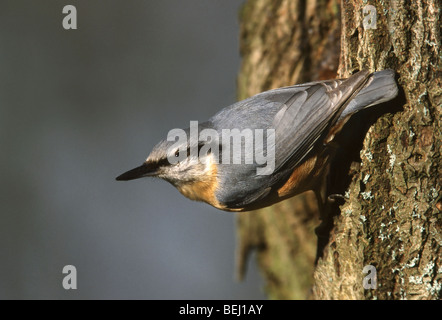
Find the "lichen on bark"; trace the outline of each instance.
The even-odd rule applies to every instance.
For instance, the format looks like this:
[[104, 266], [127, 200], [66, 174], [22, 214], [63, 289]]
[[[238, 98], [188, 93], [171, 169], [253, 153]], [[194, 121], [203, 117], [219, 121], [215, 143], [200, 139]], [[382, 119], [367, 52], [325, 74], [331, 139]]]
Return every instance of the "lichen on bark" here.
[[[441, 198], [441, 103], [442, 91], [441, 86], [440, 33], [440, 3], [436, 1], [424, 1], [410, 2], [404, 1], [378, 2], [374, 4], [378, 13], [377, 28], [372, 30], [363, 30], [361, 13], [364, 2], [355, 2], [351, 9], [344, 10], [342, 28], [343, 37], [340, 74], [347, 75], [357, 69], [377, 69], [394, 68], [398, 74], [398, 81], [403, 90], [404, 103], [401, 112], [382, 116], [368, 131], [361, 154], [361, 168], [349, 187], [349, 198], [341, 208], [341, 214], [336, 222], [335, 238], [327, 248], [326, 257], [318, 266], [315, 272], [315, 298], [440, 299], [442, 283], [441, 246], [441, 211], [436, 207]], [[376, 266], [378, 287], [373, 290], [365, 290], [360, 287], [363, 267], [370, 264]], [[340, 256], [340, 276], [331, 263], [335, 256]], [[342, 266], [348, 264], [349, 272], [342, 275]], [[331, 284], [324, 287], [324, 278], [332, 279]], [[359, 41], [344, 41], [356, 36]], [[348, 278], [349, 273], [356, 276]]]

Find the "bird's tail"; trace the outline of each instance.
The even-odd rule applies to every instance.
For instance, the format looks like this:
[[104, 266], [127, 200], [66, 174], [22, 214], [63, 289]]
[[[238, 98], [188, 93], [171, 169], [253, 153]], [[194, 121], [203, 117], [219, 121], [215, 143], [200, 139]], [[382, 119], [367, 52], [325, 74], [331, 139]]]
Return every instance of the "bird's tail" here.
[[372, 73], [369, 77], [364, 87], [350, 102], [340, 115], [338, 121], [365, 108], [388, 101], [396, 97], [398, 92], [398, 88], [395, 79], [395, 74], [393, 70], [388, 69]]

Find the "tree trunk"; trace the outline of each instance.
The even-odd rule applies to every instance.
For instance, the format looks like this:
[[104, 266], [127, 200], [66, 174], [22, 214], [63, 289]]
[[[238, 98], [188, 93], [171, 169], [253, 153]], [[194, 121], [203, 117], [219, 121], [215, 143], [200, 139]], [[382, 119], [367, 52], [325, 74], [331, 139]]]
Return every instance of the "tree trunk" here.
[[[240, 278], [244, 273], [247, 257], [252, 250], [256, 250], [258, 263], [264, 276], [269, 297], [275, 299], [442, 299], [441, 226], [442, 195], [441, 184], [441, 109], [442, 91], [440, 45], [440, 5], [437, 0], [409, 1], [372, 1], [372, 8], [367, 1], [318, 0], [314, 1], [271, 0], [252, 0], [245, 3], [241, 13], [241, 52], [243, 60], [238, 82], [240, 99], [268, 89], [308, 81], [332, 78], [338, 75], [344, 77], [363, 69], [374, 71], [389, 68], [396, 70], [401, 91], [400, 97], [387, 104], [361, 112], [348, 123], [341, 136], [342, 148], [332, 167], [329, 183], [329, 192], [345, 194], [345, 202], [332, 204], [330, 208], [332, 214], [323, 221], [318, 242], [314, 230], [319, 224], [314, 196], [306, 193], [261, 211], [238, 214], [238, 267]], [[363, 285], [366, 276], [371, 289]], [[374, 266], [369, 272], [363, 268], [368, 265]], [[377, 281], [371, 277], [376, 271]]]

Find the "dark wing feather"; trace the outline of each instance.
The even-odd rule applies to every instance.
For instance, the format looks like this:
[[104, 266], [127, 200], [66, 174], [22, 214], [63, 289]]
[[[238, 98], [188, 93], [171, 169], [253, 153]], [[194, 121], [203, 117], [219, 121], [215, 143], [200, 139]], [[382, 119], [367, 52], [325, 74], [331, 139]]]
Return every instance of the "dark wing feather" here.
[[[239, 171], [233, 166], [220, 164], [223, 174], [222, 179], [225, 184], [236, 188], [227, 190], [222, 188], [217, 191], [218, 198], [230, 208], [242, 208], [264, 198], [270, 193], [272, 186], [288, 176], [295, 166], [301, 162], [331, 125], [335, 123], [339, 116], [353, 96], [357, 94], [364, 85], [369, 73], [364, 70], [345, 80], [332, 80], [315, 82], [276, 89], [262, 93], [234, 105], [223, 110], [212, 118], [211, 122], [229, 127], [235, 124], [240, 128], [250, 126], [248, 121], [249, 117], [238, 118], [238, 114], [245, 112], [252, 112], [255, 116], [253, 125], [257, 128], [275, 128], [275, 169], [272, 175], [266, 176], [260, 176], [254, 175], [256, 166], [243, 166], [243, 170]], [[259, 116], [261, 108], [266, 108], [265, 116]], [[251, 190], [252, 185], [257, 187]]]
[[340, 80], [333, 80], [302, 85], [306, 88], [302, 92], [296, 91], [293, 98], [288, 100], [285, 107], [280, 110], [275, 116], [274, 124], [276, 139], [276, 146], [275, 150], [276, 156], [275, 167], [275, 171], [279, 170], [283, 167], [294, 167], [302, 161], [308, 153], [315, 145], [320, 137], [326, 132], [328, 128], [334, 124], [352, 97], [358, 93], [365, 83], [368, 75], [367, 71], [361, 71], [344, 81]]

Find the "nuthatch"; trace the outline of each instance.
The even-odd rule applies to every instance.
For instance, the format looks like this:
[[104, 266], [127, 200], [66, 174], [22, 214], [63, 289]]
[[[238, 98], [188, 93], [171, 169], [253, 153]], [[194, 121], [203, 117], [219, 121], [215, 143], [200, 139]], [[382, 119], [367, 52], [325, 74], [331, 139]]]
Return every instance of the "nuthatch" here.
[[[221, 136], [225, 129], [261, 129], [274, 134], [272, 143], [261, 150], [262, 154], [274, 152], [274, 165], [268, 174], [258, 174], [257, 169], [262, 168], [262, 164], [255, 160], [247, 163], [233, 163], [226, 161], [224, 148], [219, 152], [193, 153], [191, 148], [200, 150], [205, 147], [206, 141], [195, 141], [190, 137], [178, 142], [164, 140], [155, 146], [145, 162], [140, 166], [117, 177], [116, 180], [130, 180], [149, 176], [161, 178], [171, 183], [185, 196], [193, 200], [203, 201], [219, 209], [227, 211], [247, 211], [262, 208], [309, 190], [314, 190], [319, 202], [323, 201], [324, 195], [319, 192], [335, 149], [333, 141], [336, 135], [352, 115], [362, 109], [393, 99], [398, 91], [392, 69], [376, 72], [361, 71], [346, 79], [319, 81], [276, 89], [264, 92], [224, 108], [207, 121], [198, 125], [198, 131], [209, 129]], [[247, 149], [240, 158], [257, 159], [253, 153], [258, 151]], [[217, 140], [220, 147], [224, 146], [229, 141]], [[169, 161], [174, 157], [181, 157], [180, 161]], [[244, 140], [240, 144], [244, 148]]]

